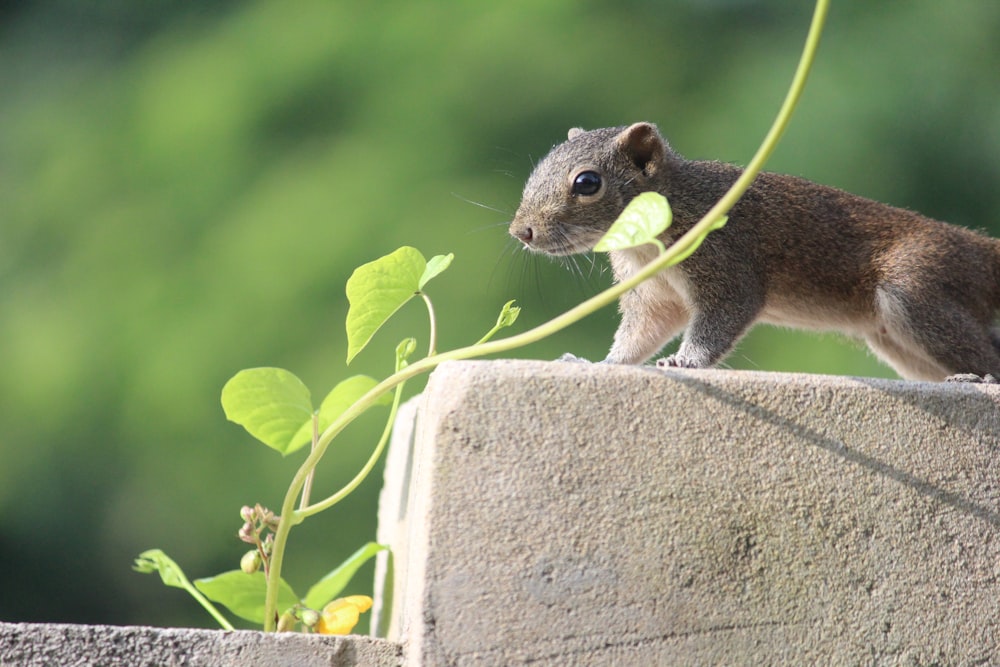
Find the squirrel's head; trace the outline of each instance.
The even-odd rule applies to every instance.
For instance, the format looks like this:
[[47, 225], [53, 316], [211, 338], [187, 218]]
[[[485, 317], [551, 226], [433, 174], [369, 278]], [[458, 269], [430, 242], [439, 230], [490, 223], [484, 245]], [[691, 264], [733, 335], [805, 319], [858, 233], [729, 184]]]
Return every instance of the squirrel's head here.
[[535, 167], [524, 188], [521, 202], [508, 231], [530, 249], [555, 255], [568, 255], [591, 250], [633, 197], [643, 192], [657, 189], [657, 179], [672, 152], [654, 124], [637, 123], [630, 126], [586, 131], [578, 128], [570, 129], [567, 141], [558, 145]]

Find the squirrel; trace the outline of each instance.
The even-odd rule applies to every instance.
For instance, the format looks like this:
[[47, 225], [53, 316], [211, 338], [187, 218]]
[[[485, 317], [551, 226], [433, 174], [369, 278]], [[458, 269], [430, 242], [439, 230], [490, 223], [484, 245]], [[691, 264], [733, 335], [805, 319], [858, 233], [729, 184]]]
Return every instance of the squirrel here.
[[[762, 172], [729, 213], [727, 224], [707, 236], [698, 250], [685, 260], [658, 273], [620, 298], [621, 321], [604, 363], [643, 364], [683, 330], [679, 351], [657, 362], [658, 367], [708, 368], [720, 362], [757, 321], [801, 329], [833, 330], [865, 341], [875, 354], [908, 380], [994, 382], [1000, 375], [1000, 330], [992, 327], [1000, 303], [1000, 240], [794, 176]], [[651, 122], [593, 130], [570, 129], [567, 141], [554, 147], [532, 172], [508, 232], [531, 250], [553, 255], [567, 255], [590, 251], [634, 196], [649, 190], [665, 195], [673, 210], [673, 224], [659, 237], [667, 246], [688, 230], [724, 195], [743, 170], [722, 162], [687, 160], [674, 151]], [[627, 279], [656, 257], [657, 249], [650, 244], [609, 253], [615, 281]]]

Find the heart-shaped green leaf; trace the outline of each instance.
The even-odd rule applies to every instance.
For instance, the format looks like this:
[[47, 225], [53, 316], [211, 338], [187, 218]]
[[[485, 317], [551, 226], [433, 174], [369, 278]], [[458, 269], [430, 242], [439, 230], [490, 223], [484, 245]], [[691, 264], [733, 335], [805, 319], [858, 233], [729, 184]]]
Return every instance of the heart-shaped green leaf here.
[[[252, 622], [263, 624], [264, 620], [266, 585], [266, 579], [263, 572], [248, 574], [240, 570], [232, 570], [213, 577], [195, 580], [193, 585], [208, 598], [229, 608], [233, 614]], [[279, 614], [298, 603], [299, 599], [289, 584], [282, 579], [279, 583], [277, 608]]]
[[293, 440], [303, 425], [311, 420], [313, 409], [309, 390], [297, 376], [284, 369], [267, 367], [242, 370], [228, 381], [222, 391], [222, 403], [227, 419], [241, 425], [252, 435], [263, 443], [285, 455], [292, 451]]
[[635, 197], [626, 207], [594, 248], [595, 251], [604, 252], [621, 250], [649, 243], [656, 244], [662, 251], [663, 245], [657, 237], [670, 226], [672, 219], [672, 211], [665, 197], [655, 192], [645, 192]]
[[404, 246], [390, 254], [356, 268], [347, 282], [346, 291], [349, 302], [349, 309], [346, 322], [348, 344], [347, 363], [351, 361], [368, 343], [377, 330], [401, 307], [420, 290], [421, 284], [434, 276], [426, 276], [427, 262], [419, 251], [409, 246]]
[[[346, 379], [337, 384], [325, 398], [321, 404], [318, 415], [318, 432], [321, 433], [345, 411], [366, 393], [377, 385], [377, 381], [366, 375], [357, 375]], [[290, 453], [311, 442], [312, 438], [312, 420], [310, 419], [304, 423], [290, 441], [286, 453]], [[382, 395], [374, 405], [387, 405], [391, 403], [393, 397], [389, 391]]]
[[306, 606], [313, 609], [319, 609], [340, 594], [360, 567], [372, 557], [379, 552], [387, 549], [389, 547], [373, 542], [369, 542], [310, 588], [304, 600]]

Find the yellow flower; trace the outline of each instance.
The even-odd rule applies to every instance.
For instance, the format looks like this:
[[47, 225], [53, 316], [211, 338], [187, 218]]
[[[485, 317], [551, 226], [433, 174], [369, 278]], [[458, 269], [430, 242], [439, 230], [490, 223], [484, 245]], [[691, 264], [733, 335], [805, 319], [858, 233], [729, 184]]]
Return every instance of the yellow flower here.
[[334, 600], [323, 607], [320, 619], [315, 626], [315, 631], [322, 634], [345, 635], [349, 633], [359, 621], [360, 614], [369, 610], [373, 603], [372, 598], [362, 595], [356, 595]]

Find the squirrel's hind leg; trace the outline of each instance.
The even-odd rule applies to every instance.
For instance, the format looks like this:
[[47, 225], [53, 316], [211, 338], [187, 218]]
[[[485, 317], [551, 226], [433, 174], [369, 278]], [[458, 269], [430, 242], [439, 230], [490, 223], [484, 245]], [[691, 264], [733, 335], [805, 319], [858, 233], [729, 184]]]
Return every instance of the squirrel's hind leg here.
[[990, 330], [970, 314], [952, 303], [943, 295], [936, 299], [926, 293], [915, 299], [903, 289], [882, 286], [876, 291], [877, 330], [865, 338], [874, 352], [892, 366], [903, 378], [938, 381], [954, 378], [955, 381], [970, 381], [973, 374], [981, 380], [989, 375], [1000, 376], [1000, 352], [995, 344], [996, 337]]
[[974, 374], [957, 374], [949, 376], [945, 380], [946, 382], [957, 383], [972, 383], [995, 384], [1000, 384], [1000, 379], [991, 374], [988, 374], [981, 376]]

